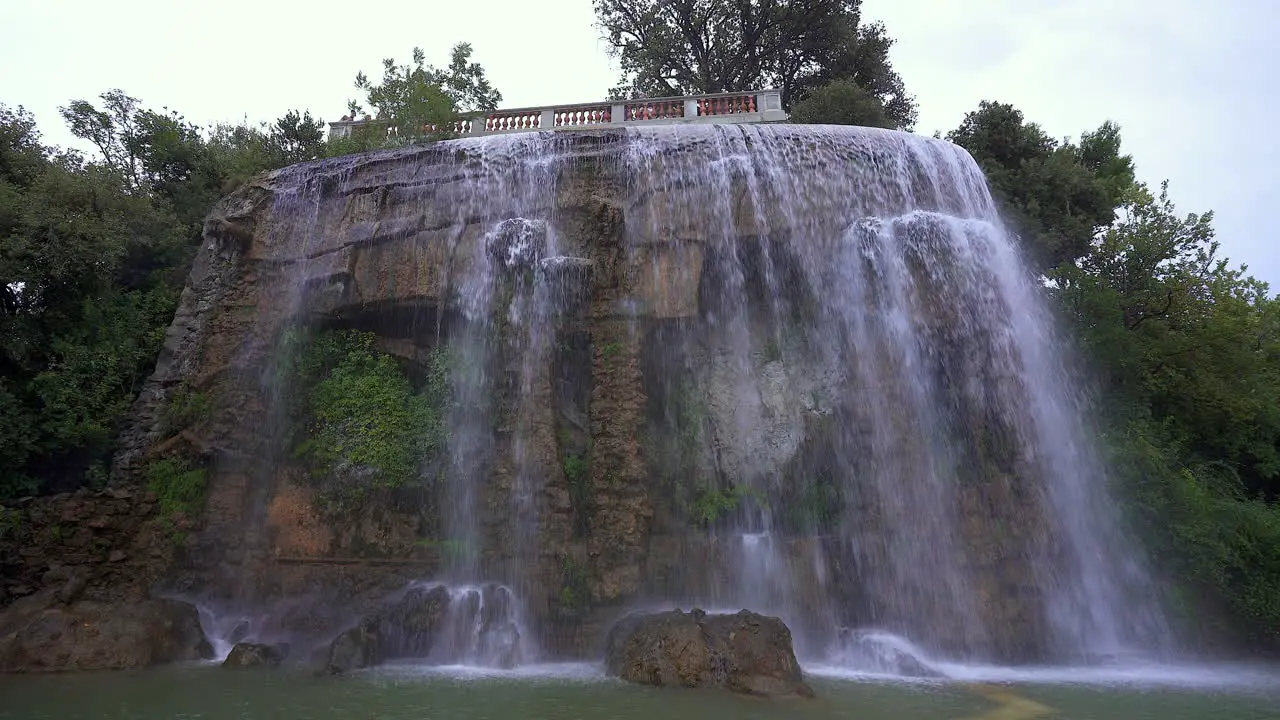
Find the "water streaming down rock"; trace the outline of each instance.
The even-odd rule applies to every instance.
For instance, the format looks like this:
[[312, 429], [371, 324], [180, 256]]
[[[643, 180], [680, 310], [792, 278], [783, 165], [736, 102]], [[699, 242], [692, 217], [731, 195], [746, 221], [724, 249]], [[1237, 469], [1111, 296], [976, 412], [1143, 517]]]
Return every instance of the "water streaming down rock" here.
[[[380, 602], [390, 588], [449, 582], [450, 642], [408, 652], [443, 662], [495, 662], [505, 656], [468, 641], [502, 603], [525, 609], [492, 626], [518, 630], [522, 654], [548, 642], [556, 654], [592, 654], [610, 618], [628, 604], [698, 603], [778, 614], [791, 623], [802, 657], [853, 658], [836, 628], [873, 628], [905, 637], [930, 657], [1008, 661], [1081, 660], [1159, 646], [1165, 632], [1143, 571], [1117, 529], [1051, 317], [1000, 224], [977, 165], [961, 150], [945, 142], [881, 130], [783, 125], [672, 127], [473, 138], [288, 168], [230, 200], [226, 223], [258, 274], [242, 283], [266, 300], [246, 321], [243, 364], [272, 363], [267, 347], [293, 324], [371, 329], [383, 348], [420, 373], [425, 352], [444, 351], [451, 391], [445, 458], [424, 469], [421, 513], [375, 503], [337, 524], [315, 520], [286, 447], [256, 471], [262, 500], [240, 564], [222, 562], [214, 544], [240, 538], [230, 521], [210, 524], [191, 557], [244, 578], [243, 603], [257, 606], [332, 587], [325, 564], [271, 565], [271, 557], [371, 552], [427, 563], [427, 573], [361, 571], [357, 595]], [[244, 481], [216, 464], [210, 477], [211, 499]], [[449, 549], [435, 562], [419, 552], [418, 527], [430, 528], [429, 545]], [[504, 601], [486, 602], [479, 588], [501, 582]], [[224, 444], [263, 445], [263, 436], [230, 434]], [[280, 404], [288, 389], [268, 387], [266, 405]], [[335, 595], [320, 606], [340, 608], [347, 598]]]
[[[947, 143], [867, 128], [720, 128], [694, 140], [684, 131], [646, 130], [630, 143], [639, 192], [662, 196], [646, 216], [628, 217], [629, 236], [635, 248], [668, 234], [686, 240], [689, 251], [703, 254], [702, 326], [663, 361], [678, 365], [708, 403], [705, 420], [714, 426], [713, 493], [732, 489], [739, 501], [731, 523], [756, 559], [742, 564], [732, 600], [781, 612], [797, 623], [865, 623], [893, 629], [938, 651], [960, 656], [1083, 660], [1157, 646], [1165, 631], [1139, 564], [1134, 562], [1105, 502], [1102, 471], [1090, 447], [1051, 318], [998, 219], [980, 173], [967, 153]], [[859, 607], [836, 595], [814, 604], [779, 596], [792, 587], [769, 534], [775, 529], [829, 535], [861, 585]]]

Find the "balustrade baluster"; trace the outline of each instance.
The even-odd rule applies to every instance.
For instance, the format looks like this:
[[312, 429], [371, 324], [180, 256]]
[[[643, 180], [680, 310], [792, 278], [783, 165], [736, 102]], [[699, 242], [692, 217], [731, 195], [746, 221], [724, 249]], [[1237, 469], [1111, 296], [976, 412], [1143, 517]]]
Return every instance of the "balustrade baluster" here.
[[[712, 96], [691, 96], [677, 99], [667, 98], [637, 99], [629, 102], [561, 108], [550, 107], [528, 110], [508, 110], [454, 120], [447, 123], [424, 123], [420, 125], [421, 133], [447, 132], [460, 135], [480, 135], [491, 132], [508, 132], [583, 127], [614, 123], [614, 113], [621, 112], [620, 122], [641, 122], [763, 114], [772, 119], [785, 116], [777, 106], [777, 91], [760, 91], [759, 93], [723, 94]], [[353, 117], [340, 123], [331, 123], [331, 133], [351, 132], [353, 124], [375, 122], [370, 117], [360, 121]], [[396, 135], [396, 128], [388, 123], [386, 130], [388, 137]], [[748, 118], [726, 118], [724, 122], [742, 122]], [[765, 106], [773, 107], [766, 112]]]

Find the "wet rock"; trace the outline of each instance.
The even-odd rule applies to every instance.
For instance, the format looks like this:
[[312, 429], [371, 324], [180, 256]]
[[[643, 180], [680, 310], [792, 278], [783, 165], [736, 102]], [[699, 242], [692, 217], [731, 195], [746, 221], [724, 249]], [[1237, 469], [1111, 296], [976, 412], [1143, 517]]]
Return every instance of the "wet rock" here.
[[438, 585], [427, 588], [417, 587], [409, 589], [396, 603], [377, 614], [374, 619], [382, 639], [382, 652], [386, 658], [425, 656], [433, 644], [442, 620], [449, 609], [450, 595], [446, 587]]
[[237, 645], [243, 642], [248, 635], [251, 628], [250, 623], [246, 620], [242, 620], [233, 627], [228, 636], [229, 641]]
[[368, 617], [355, 627], [340, 634], [331, 644], [325, 669], [328, 674], [341, 674], [353, 670], [371, 667], [380, 663], [383, 659], [377, 621]]
[[678, 610], [652, 614], [633, 614], [622, 619], [611, 630], [607, 639], [605, 660], [607, 672], [630, 682], [659, 686], [720, 687], [739, 693], [770, 697], [813, 697], [813, 691], [804, 681], [793, 651], [790, 631], [781, 620], [745, 611], [730, 615], [708, 615], [696, 609], [688, 613]]
[[494, 666], [509, 669], [517, 664], [520, 641], [520, 634], [517, 626], [512, 620], [512, 598], [508, 588], [498, 585], [487, 585], [482, 592], [478, 646], [479, 655]]
[[554, 256], [542, 259], [538, 266], [539, 279], [546, 285], [548, 295], [556, 312], [566, 315], [574, 316], [583, 314], [590, 302], [594, 263], [590, 259], [578, 257]]
[[357, 626], [342, 633], [331, 644], [324, 670], [330, 674], [340, 674], [352, 670], [374, 666], [392, 658], [425, 656], [433, 645], [449, 607], [451, 597], [446, 587], [438, 585], [430, 587], [413, 587], [400, 596], [398, 600], [361, 620]]
[[51, 586], [65, 582], [71, 578], [73, 572], [73, 568], [63, 565], [54, 565], [42, 576], [41, 580], [45, 586]]
[[221, 665], [225, 668], [239, 668], [265, 666], [273, 667], [278, 665], [288, 656], [289, 646], [285, 644], [271, 645], [245, 642], [240, 642], [235, 645]]
[[168, 599], [151, 599], [126, 603], [105, 603], [82, 601], [66, 606], [57, 605], [55, 597], [43, 593], [14, 604], [0, 614], [0, 672], [38, 672], [119, 669], [211, 658], [214, 653], [200, 626], [196, 608], [187, 603]]
[[501, 222], [489, 235], [486, 240], [486, 248], [492, 259], [508, 270], [523, 269], [535, 266], [545, 255], [547, 228], [545, 222], [538, 220], [530, 220], [523, 218], [510, 218]]
[[58, 592], [57, 596], [59, 601], [65, 604], [70, 604], [79, 598], [87, 586], [88, 582], [88, 572], [76, 570]]

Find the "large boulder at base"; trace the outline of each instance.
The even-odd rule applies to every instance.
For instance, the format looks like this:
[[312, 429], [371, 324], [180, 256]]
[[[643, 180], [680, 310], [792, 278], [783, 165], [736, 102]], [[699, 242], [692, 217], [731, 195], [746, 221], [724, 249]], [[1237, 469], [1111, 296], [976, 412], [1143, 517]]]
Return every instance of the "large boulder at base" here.
[[170, 599], [148, 599], [137, 602], [111, 604], [83, 601], [68, 605], [54, 604], [34, 595], [10, 606], [0, 616], [0, 672], [35, 672], [78, 671], [133, 668], [173, 662], [212, 659], [213, 651], [200, 625], [197, 609], [188, 603]]
[[325, 670], [329, 674], [339, 674], [354, 670], [373, 666], [382, 662], [383, 656], [377, 622], [371, 618], [365, 618], [357, 626], [342, 633], [331, 644]]
[[696, 609], [688, 613], [678, 610], [653, 614], [634, 614], [623, 618], [612, 628], [606, 641], [605, 667], [610, 674], [631, 682], [659, 686], [722, 687], [737, 693], [774, 697], [796, 696], [813, 697], [813, 691], [804, 681], [793, 650], [790, 630], [781, 620], [743, 610], [735, 614], [710, 615]]
[[451, 597], [447, 587], [440, 585], [426, 587], [411, 587], [394, 603], [378, 612], [375, 616], [381, 641], [381, 654], [386, 659], [423, 656], [430, 650], [442, 621], [449, 608]]
[[288, 656], [289, 646], [285, 644], [273, 645], [245, 642], [238, 642], [232, 649], [221, 665], [225, 668], [241, 668], [263, 666], [273, 667], [278, 665]]

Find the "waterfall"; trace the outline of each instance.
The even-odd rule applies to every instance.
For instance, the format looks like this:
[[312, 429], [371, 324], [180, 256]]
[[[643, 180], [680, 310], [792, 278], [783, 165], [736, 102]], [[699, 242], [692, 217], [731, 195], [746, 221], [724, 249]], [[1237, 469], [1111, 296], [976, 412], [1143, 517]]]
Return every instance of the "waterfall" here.
[[[1058, 335], [1039, 280], [1026, 269], [971, 156], [951, 143], [880, 129], [792, 125], [695, 125], [489, 136], [325, 161], [277, 172], [267, 240], [250, 248], [285, 281], [245, 355], [292, 323], [315, 322], [370, 328], [413, 347], [399, 356], [411, 366], [423, 350], [439, 351], [451, 394], [444, 415], [444, 451], [420, 472], [433, 498], [432, 541], [452, 550], [412, 587], [447, 588], [434, 600], [432, 645], [407, 640], [402, 653], [439, 662], [515, 663], [557, 632], [581, 652], [619, 606], [672, 603], [751, 609], [781, 616], [792, 627], [801, 656], [887, 668], [915, 661], [1084, 662], [1162, 649], [1168, 635], [1151, 583], [1106, 494], [1106, 472], [1094, 448], [1068, 345]], [[281, 359], [268, 353], [261, 383], [274, 418], [293, 391], [273, 378]], [[277, 446], [275, 464], [256, 469], [262, 489], [293, 461]], [[323, 564], [302, 572], [294, 587], [319, 587]], [[246, 566], [265, 554], [245, 542]]]
[[[1053, 658], [1084, 661], [1160, 646], [1165, 630], [1148, 581], [1121, 534], [1105, 493], [1105, 475], [1088, 438], [1076, 389], [1042, 294], [1000, 222], [979, 169], [965, 151], [948, 143], [896, 132], [862, 128], [733, 126], [703, 129], [638, 129], [631, 132], [629, 168], [646, 211], [628, 215], [628, 236], [634, 248], [671, 237], [704, 255], [701, 325], [661, 359], [668, 377], [684, 375], [707, 401], [705, 413], [716, 446], [709, 474], [732, 486], [740, 501], [720, 531], [736, 535], [743, 552], [729, 587], [712, 602], [775, 611], [798, 626], [855, 624], [888, 628], [935, 652], [966, 658]], [[821, 587], [819, 603], [801, 603], [785, 564], [805, 564], [804, 556], [781, 557], [777, 532], [826, 535], [823, 549], [856, 576], [856, 600]], [[808, 425], [819, 438], [806, 454], [798, 431]]]

